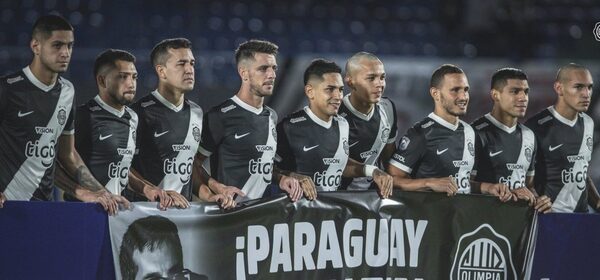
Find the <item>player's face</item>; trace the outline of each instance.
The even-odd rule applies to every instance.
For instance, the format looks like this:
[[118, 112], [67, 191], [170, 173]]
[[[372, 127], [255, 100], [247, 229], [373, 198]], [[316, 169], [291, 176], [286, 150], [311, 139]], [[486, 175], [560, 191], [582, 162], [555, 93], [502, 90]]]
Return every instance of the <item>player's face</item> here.
[[559, 94], [567, 105], [578, 112], [584, 112], [588, 110], [592, 94], [593, 86], [593, 81], [590, 72], [586, 70], [572, 70], [567, 73], [567, 81], [559, 84], [558, 88]]
[[114, 103], [122, 105], [128, 105], [132, 103], [136, 93], [137, 77], [137, 72], [134, 63], [126, 61], [118, 60], [115, 64], [116, 67], [110, 70], [105, 77], [105, 80], [108, 94]]
[[337, 114], [343, 97], [344, 84], [340, 73], [325, 73], [322, 81], [316, 81], [309, 83], [307, 91], [311, 110], [319, 117], [328, 119]]
[[135, 278], [136, 280], [159, 279], [166, 278], [180, 272], [183, 268], [182, 261], [177, 259], [173, 250], [163, 243], [163, 244], [152, 251], [148, 249], [144, 249], [143, 251], [135, 250], [132, 257], [133, 261], [137, 264], [138, 268]]
[[353, 76], [348, 81], [349, 86], [353, 89], [353, 94], [362, 101], [372, 104], [379, 102], [383, 94], [387, 82], [385, 81], [386, 75], [383, 63], [378, 60], [363, 59], [360, 62]]
[[248, 80], [250, 83], [250, 90], [253, 94], [261, 97], [270, 96], [272, 95], [276, 76], [277, 65], [275, 56], [270, 54], [262, 53], [255, 53], [254, 60], [250, 60], [247, 62]]
[[195, 60], [191, 50], [187, 48], [180, 48], [178, 49], [168, 49], [169, 57], [165, 64], [165, 70], [166, 82], [172, 87], [182, 92], [188, 92], [193, 90], [195, 81], [194, 71]]
[[496, 96], [495, 100], [497, 104], [503, 112], [513, 117], [521, 118], [525, 116], [528, 103], [528, 98], [529, 88], [527, 80], [513, 79], [508, 79], [506, 85], [501, 92], [495, 92]]
[[447, 113], [454, 116], [462, 116], [466, 114], [468, 102], [469, 102], [469, 85], [465, 74], [446, 74], [439, 88], [440, 100], [440, 104]]
[[38, 56], [42, 66], [48, 70], [55, 73], [62, 73], [66, 71], [70, 62], [74, 40], [74, 36], [72, 31], [52, 31], [50, 37], [44, 39], [40, 34], [37, 39], [33, 38], [31, 46], [35, 55]]

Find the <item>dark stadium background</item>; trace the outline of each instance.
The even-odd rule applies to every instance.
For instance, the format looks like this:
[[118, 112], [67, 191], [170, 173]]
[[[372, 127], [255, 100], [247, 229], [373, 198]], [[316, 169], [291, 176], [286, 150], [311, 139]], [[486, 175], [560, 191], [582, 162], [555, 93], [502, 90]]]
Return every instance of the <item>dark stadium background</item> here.
[[[60, 13], [75, 26], [75, 47], [69, 70], [64, 76], [74, 82], [78, 103], [83, 103], [97, 94], [92, 69], [95, 56], [107, 48], [125, 49], [136, 55], [139, 75], [137, 97], [143, 97], [156, 87], [156, 79], [149, 61], [150, 49], [160, 40], [172, 37], [186, 37], [192, 41], [196, 64], [196, 87], [188, 96], [206, 110], [235, 94], [240, 85], [234, 63], [233, 51], [239, 43], [251, 38], [271, 40], [280, 46], [279, 66], [275, 95], [266, 102], [283, 117], [305, 105], [302, 83], [302, 72], [312, 59], [320, 57], [331, 59], [342, 65], [351, 54], [363, 50], [375, 53], [383, 60], [388, 76], [386, 94], [395, 102], [398, 110], [400, 134], [434, 108], [428, 93], [428, 81], [432, 71], [442, 63], [455, 63], [465, 70], [471, 86], [471, 98], [468, 115], [464, 119], [469, 122], [492, 109], [488, 95], [490, 77], [495, 69], [508, 66], [522, 68], [528, 74], [531, 90], [528, 116], [550, 105], [556, 100], [552, 85], [556, 70], [562, 64], [576, 62], [589, 67], [596, 81], [600, 84], [600, 33], [596, 39], [593, 31], [600, 19], [600, 4], [595, 0], [497, 0], [493, 1], [467, 0], [406, 1], [374, 0], [353, 1], [311, 0], [220, 1], [204, 0], [193, 1], [37, 0], [0, 0], [0, 74], [6, 74], [22, 68], [30, 62], [31, 52], [28, 47], [31, 27], [38, 16], [49, 13]], [[594, 154], [591, 172], [598, 184], [600, 158]], [[589, 113], [598, 123], [600, 116], [595, 95]]]

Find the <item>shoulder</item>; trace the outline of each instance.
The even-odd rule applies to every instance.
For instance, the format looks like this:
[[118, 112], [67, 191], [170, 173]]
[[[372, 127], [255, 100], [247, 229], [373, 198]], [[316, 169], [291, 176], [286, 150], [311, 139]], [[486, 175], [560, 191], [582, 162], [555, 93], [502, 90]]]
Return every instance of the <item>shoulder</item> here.
[[554, 119], [554, 117], [548, 109], [545, 109], [537, 113], [526, 121], [525, 124], [527, 127], [533, 130], [549, 125], [551, 123], [550, 121]]
[[477, 131], [485, 130], [486, 128], [490, 127], [490, 123], [489, 122], [485, 116], [481, 116], [481, 117], [472, 122], [470, 125]]
[[299, 110], [283, 118], [282, 123], [285, 125], [301, 125], [307, 121], [308, 120], [308, 116], [306, 114], [304, 110]]
[[139, 113], [140, 112], [148, 108], [156, 105], [157, 103], [155, 99], [152, 95], [153, 94], [147, 94], [147, 95], [143, 97], [133, 104], [132, 104], [131, 108], [137, 112]]
[[209, 109], [206, 113], [207, 114], [212, 116], [213, 115], [225, 115], [231, 113], [231, 111], [239, 107], [238, 106], [238, 105], [230, 99], [227, 99], [221, 103]]
[[72, 88], [74, 88], [73, 84], [68, 80], [66, 78], [60, 77], [58, 79], [59, 84], [60, 82], [63, 87]]
[[26, 83], [27, 79], [26, 79], [24, 74], [22, 71], [18, 71], [13, 73], [5, 75], [1, 77], [0, 78], [0, 88], [7, 88], [21, 85], [25, 83]]

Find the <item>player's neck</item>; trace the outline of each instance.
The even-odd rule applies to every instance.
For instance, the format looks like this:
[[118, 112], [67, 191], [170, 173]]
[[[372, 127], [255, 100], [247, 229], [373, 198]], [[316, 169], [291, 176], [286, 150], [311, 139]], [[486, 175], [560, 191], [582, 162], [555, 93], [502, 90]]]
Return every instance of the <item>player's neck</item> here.
[[253, 94], [248, 90], [245, 90], [243, 87], [236, 95], [237, 97], [245, 103], [249, 105], [258, 109], [262, 108], [264, 103], [264, 97]]
[[559, 101], [554, 106], [555, 111], [559, 114], [566, 119], [570, 120], [572, 121], [576, 119], [578, 112], [571, 107], [564, 103]]
[[38, 80], [44, 84], [49, 86], [54, 84], [56, 81], [58, 77], [58, 73], [52, 71], [44, 66], [36, 59], [35, 58], [29, 66], [30, 69], [32, 73]]
[[117, 102], [116, 102], [111, 98], [110, 97], [108, 93], [104, 92], [105, 93], [99, 93], [99, 96], [102, 101], [109, 106], [119, 111], [123, 111], [124, 107], [125, 106], [121, 104]]
[[350, 102], [354, 108], [355, 109], [359, 112], [364, 114], [367, 115], [372, 111], [375, 105], [375, 104], [367, 102], [365, 102], [359, 99], [356, 94], [350, 94], [349, 97]]
[[518, 122], [518, 118], [510, 115], [498, 108], [498, 107], [494, 106], [491, 112], [491, 116], [498, 121], [506, 126], [510, 128], [514, 127], [517, 123]]
[[318, 110], [314, 110], [311, 106], [309, 106], [309, 110], [318, 118], [323, 121], [328, 123], [332, 121], [333, 116], [329, 115], [326, 114]]
[[445, 110], [436, 108], [434, 110], [434, 114], [451, 124], [456, 125], [458, 124], [459, 120], [458, 116], [455, 116], [448, 113]]
[[158, 88], [158, 93], [164, 98], [171, 103], [176, 106], [180, 106], [183, 103], [185, 94], [184, 92], [177, 90], [165, 84], [161, 83], [159, 83]]

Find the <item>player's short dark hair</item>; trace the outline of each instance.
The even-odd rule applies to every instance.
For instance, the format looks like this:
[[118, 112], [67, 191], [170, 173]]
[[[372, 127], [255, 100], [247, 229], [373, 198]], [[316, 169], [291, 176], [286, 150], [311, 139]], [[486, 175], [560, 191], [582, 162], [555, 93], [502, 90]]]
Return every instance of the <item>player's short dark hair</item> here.
[[184, 38], [172, 38], [163, 40], [154, 46], [151, 52], [150, 58], [153, 66], [160, 65], [165, 65], [165, 64], [169, 57], [169, 52], [168, 54], [169, 49], [181, 49], [179, 48], [192, 49], [192, 43], [188, 39]]
[[98, 55], [95, 61], [94, 66], [93, 72], [95, 77], [106, 68], [112, 68], [116, 67], [116, 61], [123, 61], [135, 63], [136, 59], [134, 55], [126, 51], [117, 49], [107, 49]]
[[51, 36], [53, 31], [73, 31], [74, 29], [70, 23], [66, 19], [61, 16], [57, 15], [45, 15], [38, 18], [34, 24], [32, 30], [32, 34], [31, 32], [32, 37], [41, 36], [41, 39], [45, 39]]
[[235, 53], [236, 64], [239, 65], [240, 61], [248, 59], [254, 60], [254, 55], [257, 53], [263, 53], [273, 55], [277, 55], [278, 51], [278, 46], [270, 41], [251, 39], [251, 40], [241, 43], [236, 50]]
[[341, 74], [341, 68], [334, 62], [323, 59], [314, 59], [306, 69], [304, 73], [304, 85], [307, 85], [308, 81], [313, 78], [317, 78], [322, 79], [324, 74], [331, 73], [337, 73]]
[[445, 75], [452, 74], [464, 74], [464, 71], [457, 66], [456, 65], [448, 64], [443, 64], [434, 71], [431, 77], [430, 83], [430, 87], [432, 87], [439, 88], [439, 87], [445, 76]]
[[510, 79], [524, 80], [528, 80], [527, 76], [522, 70], [514, 68], [500, 68], [493, 74], [491, 82], [491, 89], [494, 89], [500, 91], [507, 85], [507, 81]]
[[566, 82], [567, 77], [567, 73], [571, 71], [572, 70], [580, 70], [589, 71], [585, 66], [575, 63], [570, 63], [568, 64], [563, 66], [559, 68], [556, 75], [555, 82]]
[[138, 270], [138, 266], [133, 260], [133, 255], [136, 250], [140, 251], [147, 250], [153, 251], [161, 246], [165, 245], [172, 249], [178, 261], [178, 269], [183, 270], [183, 257], [182, 248], [177, 227], [172, 221], [162, 216], [155, 215], [138, 219], [131, 223], [124, 235], [120, 248], [119, 261], [122, 279], [126, 280], [135, 279]]

